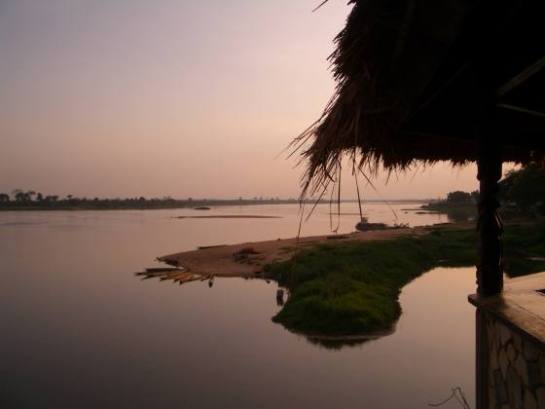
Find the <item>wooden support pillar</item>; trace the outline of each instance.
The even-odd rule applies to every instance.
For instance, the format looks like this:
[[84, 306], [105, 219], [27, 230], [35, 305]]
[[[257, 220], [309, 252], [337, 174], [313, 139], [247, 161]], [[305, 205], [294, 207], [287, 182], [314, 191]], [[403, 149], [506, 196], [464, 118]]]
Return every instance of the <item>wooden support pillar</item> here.
[[501, 148], [491, 140], [482, 140], [478, 161], [478, 179], [480, 183], [480, 196], [478, 206], [479, 257], [479, 263], [477, 267], [477, 293], [481, 296], [489, 296], [501, 293], [503, 286], [502, 249], [501, 236], [503, 232], [503, 225], [498, 210], [500, 205], [498, 197], [499, 189], [499, 182], [502, 172]]

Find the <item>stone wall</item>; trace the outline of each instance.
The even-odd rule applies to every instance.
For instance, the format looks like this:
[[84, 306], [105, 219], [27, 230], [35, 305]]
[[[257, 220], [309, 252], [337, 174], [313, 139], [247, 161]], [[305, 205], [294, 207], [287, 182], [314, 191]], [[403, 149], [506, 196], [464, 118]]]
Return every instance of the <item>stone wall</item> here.
[[477, 392], [485, 395], [476, 398], [482, 408], [495, 409], [545, 409], [545, 347], [526, 334], [496, 318], [492, 314], [477, 310], [477, 360], [477, 375], [478, 379]]

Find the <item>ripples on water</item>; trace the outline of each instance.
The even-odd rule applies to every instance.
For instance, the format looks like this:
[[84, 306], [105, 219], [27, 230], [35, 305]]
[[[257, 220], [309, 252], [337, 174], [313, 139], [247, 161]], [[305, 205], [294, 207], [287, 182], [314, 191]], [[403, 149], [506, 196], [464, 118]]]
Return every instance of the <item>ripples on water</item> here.
[[[282, 215], [282, 219], [224, 220], [172, 219], [193, 211], [20, 212], [0, 213], [0, 269], [3, 280], [0, 290], [0, 331], [1, 335], [0, 408], [237, 408], [422, 408], [449, 395], [451, 387], [462, 386], [468, 397], [473, 398], [473, 310], [466, 301], [466, 295], [474, 290], [474, 269], [437, 269], [406, 285], [401, 296], [403, 314], [393, 335], [342, 349], [328, 349], [288, 332], [269, 320], [278, 310], [275, 299], [276, 285], [259, 280], [218, 279], [212, 289], [200, 281], [182, 287], [154, 280], [138, 281], [132, 273], [150, 265], [156, 256], [201, 246], [294, 236], [297, 226], [297, 206], [267, 206], [247, 208], [212, 209], [211, 213]], [[329, 217], [326, 207], [319, 209], [304, 230], [307, 235], [328, 233]], [[411, 205], [396, 205], [401, 223], [424, 224], [447, 221], [440, 215], [410, 215], [401, 210]], [[370, 222], [391, 222], [391, 211], [376, 204], [368, 208]], [[341, 232], [352, 231], [358, 216], [348, 215], [342, 218]], [[344, 211], [357, 214], [356, 208]]]

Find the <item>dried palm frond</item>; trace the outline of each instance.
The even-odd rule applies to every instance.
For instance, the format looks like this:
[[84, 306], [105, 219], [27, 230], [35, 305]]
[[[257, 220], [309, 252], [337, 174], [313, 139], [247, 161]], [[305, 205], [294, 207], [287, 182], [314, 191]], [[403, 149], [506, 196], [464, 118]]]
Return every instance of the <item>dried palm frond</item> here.
[[[302, 185], [302, 196], [319, 194], [324, 187], [339, 179], [339, 164], [345, 154], [349, 154], [354, 164], [365, 176], [374, 176], [381, 165], [388, 171], [405, 170], [418, 161], [427, 165], [446, 160], [455, 165], [463, 165], [478, 158], [475, 117], [481, 113], [478, 102], [468, 101], [468, 109], [450, 89], [458, 87], [456, 81], [464, 80], [467, 88], [460, 91], [475, 99], [485, 94], [485, 85], [473, 95], [471, 79], [477, 74], [466, 67], [473, 68], [473, 39], [483, 27], [475, 24], [475, 15], [482, 17], [487, 10], [483, 2], [468, 0], [352, 0], [353, 7], [347, 19], [346, 26], [335, 39], [336, 49], [330, 57], [336, 82], [335, 92], [319, 119], [292, 141], [289, 149], [300, 154], [307, 166]], [[501, 136], [491, 142], [504, 144], [503, 160], [522, 163], [543, 158], [543, 141], [538, 148], [518, 145], [514, 135]], [[447, 94], [447, 104], [436, 98]], [[491, 32], [501, 32], [500, 28], [494, 27]], [[509, 16], [510, 10], [499, 10]]]

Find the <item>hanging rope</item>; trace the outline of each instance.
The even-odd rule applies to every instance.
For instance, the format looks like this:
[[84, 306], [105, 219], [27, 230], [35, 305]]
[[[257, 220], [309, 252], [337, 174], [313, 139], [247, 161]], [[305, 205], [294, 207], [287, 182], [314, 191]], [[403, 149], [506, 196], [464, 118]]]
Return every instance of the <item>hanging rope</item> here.
[[357, 193], [358, 202], [360, 218], [360, 222], [364, 223], [364, 220], [362, 208], [360, 191], [359, 186], [358, 178], [357, 173], [354, 162], [353, 163], [353, 167], [352, 172], [355, 178], [356, 189]]
[[464, 409], [471, 409], [469, 404], [468, 403], [462, 390], [460, 387], [452, 388], [452, 392], [450, 396], [446, 399], [440, 402], [436, 403], [428, 403], [428, 406], [433, 407], [439, 407], [444, 405], [453, 399], [457, 401], [460, 406]]

